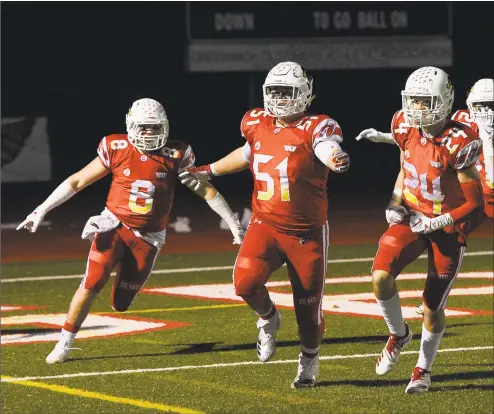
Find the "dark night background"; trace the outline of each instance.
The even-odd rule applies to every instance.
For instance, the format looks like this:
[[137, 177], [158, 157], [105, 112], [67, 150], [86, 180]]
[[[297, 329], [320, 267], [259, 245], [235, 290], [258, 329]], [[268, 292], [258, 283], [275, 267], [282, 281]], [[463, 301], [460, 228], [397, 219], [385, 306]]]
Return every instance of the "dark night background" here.
[[[195, 150], [198, 165], [214, 161], [244, 143], [238, 130], [240, 121], [252, 101], [262, 107], [261, 85], [267, 73], [188, 73], [185, 68], [186, 35], [184, 2], [67, 2], [45, 3], [8, 2], [1, 5], [1, 47], [2, 117], [31, 116], [47, 116], [49, 121], [49, 134], [52, 151], [53, 180], [47, 183], [2, 185], [2, 222], [20, 220], [31, 211], [67, 176], [81, 168], [95, 156], [98, 142], [104, 135], [125, 131], [125, 114], [132, 102], [143, 97], [152, 97], [163, 103], [171, 122], [171, 137], [189, 142]], [[355, 136], [363, 129], [370, 127], [387, 130], [393, 114], [401, 105], [400, 93], [408, 76], [414, 69], [392, 69], [313, 71], [317, 95], [310, 112], [329, 114], [341, 124], [344, 136], [343, 146], [352, 158], [351, 170], [345, 175], [330, 177], [329, 194], [332, 209], [364, 207], [368, 201], [373, 207], [385, 209], [398, 170], [398, 150], [390, 146], [354, 141]], [[455, 108], [465, 108], [466, 92], [478, 78], [493, 77], [494, 28], [490, 3], [458, 2], [453, 4], [453, 67], [445, 69], [452, 77], [456, 93]], [[235, 208], [249, 205], [252, 186], [250, 173], [244, 172], [235, 176], [218, 178], [214, 183]], [[103, 207], [109, 180], [105, 179], [86, 190], [60, 209], [67, 213], [81, 208], [90, 214], [97, 214]], [[179, 187], [174, 210], [187, 209], [198, 200]], [[284, 2], [265, 3], [267, 9], [283, 8]], [[249, 95], [249, 76], [253, 76], [255, 95]], [[431, 2], [421, 2], [425, 19]]]

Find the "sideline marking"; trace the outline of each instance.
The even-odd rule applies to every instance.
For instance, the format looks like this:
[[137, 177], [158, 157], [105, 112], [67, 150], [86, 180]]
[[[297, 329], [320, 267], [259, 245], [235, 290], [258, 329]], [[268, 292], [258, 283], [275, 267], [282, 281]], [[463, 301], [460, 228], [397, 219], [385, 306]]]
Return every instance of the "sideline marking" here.
[[[156, 372], [173, 371], [177, 371], [206, 368], [217, 368], [241, 366], [254, 365], [283, 364], [292, 363], [298, 363], [298, 359], [294, 360], [284, 360], [263, 362], [257, 361], [245, 361], [230, 363], [222, 363], [206, 365], [194, 365], [171, 367], [121, 370], [119, 371], [85, 372], [48, 376], [35, 376], [18, 378], [14, 377], [1, 377], [1, 382], [8, 382], [31, 381], [51, 379], [63, 379], [81, 377], [113, 375]], [[380, 353], [371, 353], [369, 354], [354, 354], [326, 356], [321, 356], [319, 360], [337, 360], [375, 357], [380, 355]], [[443, 353], [453, 352], [474, 351], [493, 350], [494, 346], [481, 346], [477, 347], [471, 347], [453, 348], [439, 349], [438, 352]], [[418, 354], [420, 351], [404, 351], [399, 355], [407, 355]]]
[[55, 392], [72, 395], [79, 397], [91, 398], [115, 403], [135, 406], [143, 408], [152, 409], [164, 412], [169, 412], [183, 414], [204, 414], [201, 412], [183, 407], [173, 406], [137, 399], [121, 397], [80, 389], [54, 384], [27, 380], [9, 381], [14, 378], [1, 376], [2, 382], [14, 382], [20, 385], [45, 389]]
[[[233, 268], [232, 264], [227, 266], [197, 267], [186, 268], [164, 269], [154, 270], [151, 274], [164, 274], [187, 273], [214, 271], [232, 270]], [[0, 283], [12, 283], [19, 282], [42, 281], [50, 280], [73, 279], [79, 279], [85, 276], [82, 274], [75, 274], [71, 275], [45, 276], [31, 277], [9, 278], [1, 278]], [[333, 259], [327, 261], [328, 264], [364, 262], [372, 262], [375, 257], [368, 257], [364, 258], [355, 258]], [[463, 256], [486, 256], [494, 254], [493, 249], [488, 251], [482, 251], [466, 252]], [[418, 259], [423, 259], [427, 258], [427, 255], [421, 255]], [[115, 272], [110, 275], [114, 276]]]

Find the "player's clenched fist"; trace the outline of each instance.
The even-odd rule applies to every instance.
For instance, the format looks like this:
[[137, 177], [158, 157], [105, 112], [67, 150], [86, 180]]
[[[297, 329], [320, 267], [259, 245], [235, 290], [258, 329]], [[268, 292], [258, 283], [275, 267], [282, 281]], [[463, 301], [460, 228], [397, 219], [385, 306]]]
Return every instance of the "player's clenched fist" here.
[[345, 172], [349, 169], [350, 165], [350, 158], [348, 154], [342, 150], [337, 150], [333, 155], [332, 161], [334, 164], [334, 171], [340, 173]]

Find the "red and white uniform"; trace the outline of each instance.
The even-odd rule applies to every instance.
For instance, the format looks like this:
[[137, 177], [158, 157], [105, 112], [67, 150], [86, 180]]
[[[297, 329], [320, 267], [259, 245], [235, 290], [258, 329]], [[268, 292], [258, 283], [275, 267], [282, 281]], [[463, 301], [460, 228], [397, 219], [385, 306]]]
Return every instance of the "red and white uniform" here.
[[106, 283], [112, 270], [119, 264], [111, 295], [111, 302], [114, 310], [125, 311], [129, 306], [150, 275], [161, 246], [165, 242], [166, 228], [174, 196], [174, 191], [177, 174], [185, 168], [193, 166], [195, 160], [193, 152], [190, 146], [180, 141], [168, 141], [166, 146], [150, 153], [142, 154], [128, 141], [127, 135], [116, 134], [102, 138], [98, 148], [99, 158], [103, 165], [112, 172], [112, 180], [106, 204], [106, 209], [102, 214], [113, 214], [122, 224], [111, 231], [97, 234], [91, 245], [85, 275], [80, 285], [88, 290], [100, 291]]
[[297, 124], [284, 128], [275, 126], [275, 118], [267, 115], [263, 109], [257, 108], [246, 113], [241, 122], [241, 132], [247, 141], [250, 152], [249, 156], [250, 168], [254, 178], [254, 186], [252, 198], [253, 215], [281, 231], [293, 234], [299, 234], [321, 226], [327, 221], [327, 198], [326, 191], [328, 168], [317, 156], [316, 148], [324, 142], [332, 141], [338, 143], [342, 141], [342, 132], [337, 122], [325, 115], [305, 116]]
[[[405, 207], [410, 211], [418, 211], [430, 217], [445, 214], [464, 204], [466, 200], [457, 177], [457, 171], [466, 169], [474, 165], [480, 155], [481, 143], [474, 131], [464, 124], [448, 121], [439, 135], [431, 139], [425, 138], [418, 128], [409, 127], [402, 111], [398, 111], [393, 118], [391, 128], [392, 136], [404, 155], [402, 168], [405, 174], [402, 199]], [[460, 225], [448, 226], [424, 236], [412, 232], [408, 222], [392, 225], [380, 238], [378, 251], [374, 260], [373, 269], [389, 272], [395, 277], [427, 249], [429, 258], [427, 279], [423, 297], [426, 304], [430, 309], [444, 309], [449, 292], [459, 271], [464, 252], [467, 234], [484, 219], [482, 212], [478, 211], [466, 218]]]
[[403, 190], [403, 202], [409, 209], [421, 212], [430, 217], [440, 215], [448, 212], [464, 203], [465, 199], [457, 177], [457, 170], [468, 168], [476, 162], [480, 154], [481, 144], [476, 134], [469, 127], [449, 121], [440, 135], [432, 139], [428, 139], [422, 136], [417, 128], [410, 128], [406, 122], [403, 112], [399, 110], [393, 118], [392, 127], [392, 134], [397, 144], [404, 153], [403, 169], [405, 173], [405, 178]]
[[[492, 178], [488, 177], [484, 151], [483, 150], [476, 164], [477, 169], [481, 177], [485, 204], [485, 213], [489, 218], [494, 218], [494, 183]], [[455, 111], [451, 120], [462, 123], [468, 126], [479, 136], [479, 127], [473, 120], [470, 115], [470, 111], [466, 109]], [[494, 166], [490, 167], [494, 169]]]
[[342, 142], [342, 132], [337, 122], [325, 115], [305, 116], [297, 122], [285, 127], [277, 126], [275, 118], [270, 116], [262, 109], [256, 108], [246, 113], [241, 122], [241, 132], [247, 141], [243, 149], [244, 157], [249, 162], [254, 181], [252, 200], [253, 214], [235, 263], [233, 278], [237, 295], [250, 296], [266, 283], [270, 275], [285, 262], [293, 290], [295, 310], [300, 327], [308, 332], [323, 332], [324, 328], [321, 306], [326, 274], [329, 239], [329, 229], [327, 221], [327, 205], [326, 186], [329, 169], [325, 164], [332, 148]]
[[140, 232], [160, 232], [166, 229], [174, 195], [174, 189], [178, 172], [193, 165], [196, 159], [190, 145], [180, 141], [168, 141], [166, 146], [156, 151], [146, 154], [142, 154], [127, 140], [127, 135], [116, 134], [102, 138], [98, 148], [98, 154], [101, 161], [106, 168], [110, 169], [113, 176], [106, 204], [106, 208], [112, 213], [125, 225]]

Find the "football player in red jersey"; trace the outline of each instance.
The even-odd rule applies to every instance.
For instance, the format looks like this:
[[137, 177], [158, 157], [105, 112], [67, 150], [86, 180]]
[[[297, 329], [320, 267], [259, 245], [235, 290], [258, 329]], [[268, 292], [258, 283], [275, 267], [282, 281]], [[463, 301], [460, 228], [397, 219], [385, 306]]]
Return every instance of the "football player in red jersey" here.
[[301, 345], [298, 373], [292, 387], [313, 387], [319, 370], [319, 353], [324, 324], [321, 308], [327, 265], [328, 234], [326, 185], [329, 170], [340, 174], [349, 168], [349, 156], [341, 149], [342, 131], [337, 122], [326, 115], [312, 115], [305, 113], [313, 98], [313, 82], [298, 63], [283, 61], [270, 70], [263, 86], [264, 108], [250, 109], [242, 118], [240, 130], [247, 143], [225, 157], [209, 165], [188, 170], [180, 175], [183, 183], [193, 187], [200, 184], [202, 179], [236, 172], [250, 168], [254, 179], [252, 202], [253, 213], [246, 235], [235, 262], [233, 275], [235, 291], [259, 316], [257, 323], [259, 331], [257, 347], [259, 360], [266, 362], [274, 355], [276, 348], [276, 337], [281, 318], [273, 303], [265, 286], [270, 275], [286, 262], [292, 289]]
[[[474, 132], [478, 134], [482, 142], [482, 152], [475, 166], [479, 172], [482, 184], [484, 196], [484, 213], [489, 219], [494, 219], [494, 159], [493, 155], [494, 125], [494, 79], [485, 78], [477, 81], [469, 91], [466, 102], [468, 109], [458, 110], [453, 115], [451, 120], [463, 123], [471, 128]], [[371, 128], [362, 131], [356, 138], [356, 140], [367, 139], [373, 142], [382, 143], [397, 144], [390, 133], [384, 133]], [[421, 302], [416, 308], [417, 315], [423, 316], [424, 312], [424, 306]]]
[[[494, 127], [494, 80], [486, 78], [477, 81], [470, 90], [466, 101], [468, 109], [459, 110], [454, 113], [451, 120], [463, 123], [469, 126], [474, 132], [478, 134], [482, 142], [482, 152], [476, 164], [476, 166], [481, 178], [484, 195], [484, 212], [487, 217], [494, 219], [494, 159], [493, 155]], [[367, 139], [373, 142], [382, 143], [397, 144], [390, 133], [384, 133], [370, 128], [362, 131], [356, 138], [356, 140]]]
[[406, 266], [427, 250], [429, 258], [428, 272], [423, 295], [424, 303], [424, 318], [419, 358], [406, 391], [410, 394], [428, 391], [431, 383], [431, 370], [445, 327], [444, 310], [447, 298], [456, 278], [462, 261], [467, 236], [483, 219], [483, 197], [480, 177], [475, 165], [481, 153], [482, 144], [475, 132], [467, 126], [449, 119], [454, 99], [453, 88], [446, 73], [440, 69], [432, 67], [422, 67], [411, 74], [402, 93], [402, 109], [394, 115], [391, 127], [391, 137], [401, 150], [401, 170], [398, 176], [392, 198], [386, 210], [386, 218], [390, 226], [380, 239], [379, 246], [373, 265], [373, 281], [374, 291], [390, 333], [387, 343], [376, 363], [376, 374], [381, 375], [387, 374], [397, 363], [400, 353], [412, 340], [412, 332], [403, 319], [395, 279]]
[[[169, 126], [165, 110], [159, 102], [148, 98], [135, 101], [126, 118], [127, 134], [117, 134], [104, 137], [99, 144], [98, 156], [85, 167], [65, 180], [59, 187], [18, 226], [17, 230], [24, 228], [34, 233], [46, 214], [51, 210], [64, 202], [89, 185], [107, 175], [112, 173], [112, 180], [106, 203], [106, 208], [100, 215], [89, 218], [81, 236], [92, 241], [84, 277], [72, 300], [59, 341], [45, 360], [50, 364], [64, 362], [67, 358], [74, 339], [89, 311], [92, 303], [107, 281], [112, 270], [120, 264], [112, 287], [111, 303], [114, 310], [121, 312], [126, 311], [152, 271], [156, 258], [165, 240], [167, 223], [174, 196], [174, 190], [178, 173], [194, 165], [195, 159], [191, 146], [183, 142], [168, 140]], [[194, 191], [202, 198], [228, 223], [233, 234], [235, 244], [241, 244], [244, 232], [225, 200], [210, 184], [199, 186]]]
[[455, 121], [464, 123], [472, 128], [479, 136], [482, 141], [482, 145], [483, 151], [477, 163], [477, 169], [481, 177], [484, 194], [485, 213], [489, 218], [494, 219], [494, 151], [493, 147], [494, 135], [494, 79], [479, 79], [473, 86], [469, 92], [467, 99], [468, 110], [462, 110], [456, 111], [452, 118]]

